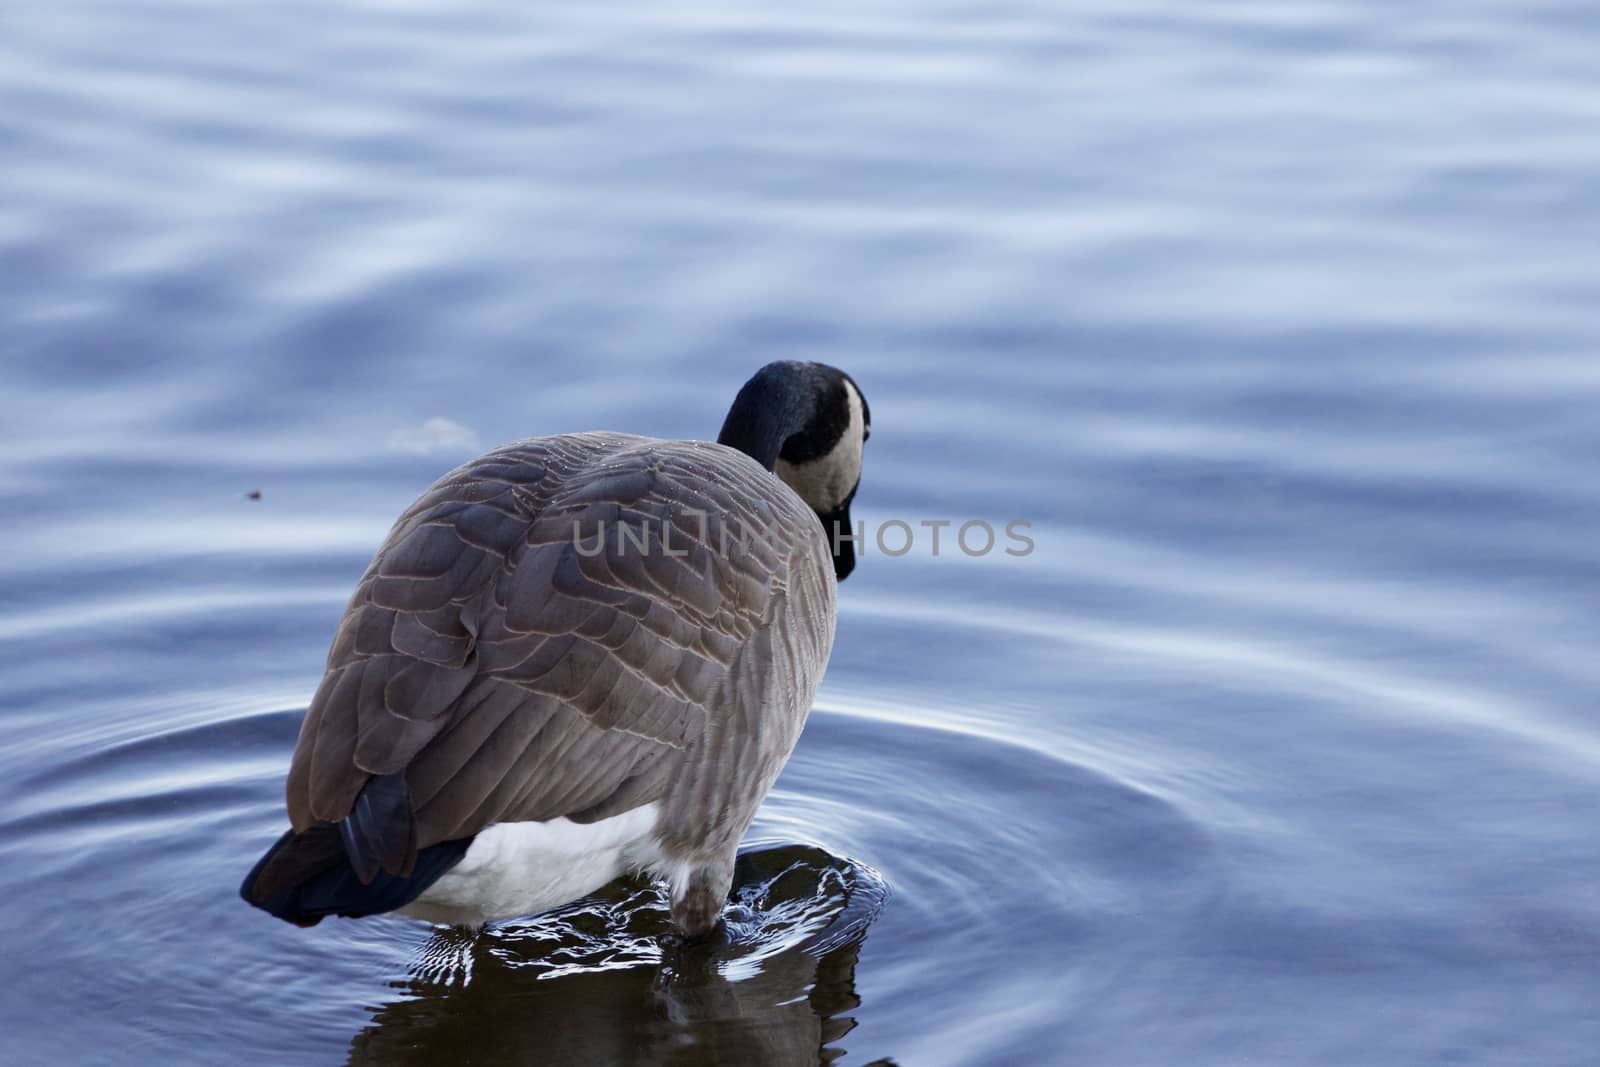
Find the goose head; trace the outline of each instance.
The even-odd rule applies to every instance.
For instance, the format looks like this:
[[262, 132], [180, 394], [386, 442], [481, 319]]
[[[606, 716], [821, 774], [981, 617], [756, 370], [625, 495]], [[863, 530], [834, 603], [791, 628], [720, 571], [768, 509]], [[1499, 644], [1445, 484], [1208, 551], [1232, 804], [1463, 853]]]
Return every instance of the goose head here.
[[859, 485], [864, 444], [870, 435], [870, 410], [854, 379], [836, 368], [816, 362], [778, 361], [763, 366], [740, 390], [719, 433], [718, 442], [743, 451], [783, 481], [816, 513], [829, 540], [837, 579], [842, 581], [854, 569], [855, 557], [849, 508]]

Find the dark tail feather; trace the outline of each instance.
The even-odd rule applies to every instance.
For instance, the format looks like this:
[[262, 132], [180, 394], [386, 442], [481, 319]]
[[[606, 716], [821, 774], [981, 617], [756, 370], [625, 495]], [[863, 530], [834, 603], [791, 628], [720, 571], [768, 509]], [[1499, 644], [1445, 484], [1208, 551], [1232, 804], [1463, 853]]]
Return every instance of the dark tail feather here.
[[414, 815], [408, 784], [403, 772], [370, 778], [361, 790], [351, 811], [338, 825], [345, 854], [363, 884], [372, 882], [380, 870], [403, 876], [410, 874], [417, 857]]
[[267, 852], [246, 877], [239, 892], [245, 901], [282, 919], [304, 927], [312, 926], [328, 915], [360, 917], [391, 911], [410, 903], [461, 859], [473, 838], [446, 841], [417, 851], [415, 863], [407, 876], [379, 870], [364, 884], [346, 853], [339, 824], [318, 824], [303, 833], [286, 832]]

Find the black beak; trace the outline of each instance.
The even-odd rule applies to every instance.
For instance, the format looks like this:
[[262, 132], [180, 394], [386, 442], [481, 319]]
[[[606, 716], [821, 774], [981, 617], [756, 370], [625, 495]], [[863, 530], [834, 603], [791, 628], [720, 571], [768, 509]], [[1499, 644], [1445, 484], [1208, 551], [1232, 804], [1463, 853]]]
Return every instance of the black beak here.
[[833, 555], [836, 580], [842, 581], [853, 571], [855, 564], [854, 529], [851, 523], [849, 509], [854, 495], [854, 490], [842, 504], [830, 514], [818, 513]]

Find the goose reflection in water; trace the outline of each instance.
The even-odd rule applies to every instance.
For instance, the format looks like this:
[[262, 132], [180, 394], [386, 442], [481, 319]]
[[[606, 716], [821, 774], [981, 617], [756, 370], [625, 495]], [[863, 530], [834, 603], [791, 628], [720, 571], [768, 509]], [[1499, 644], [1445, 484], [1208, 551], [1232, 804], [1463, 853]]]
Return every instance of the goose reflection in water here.
[[855, 1027], [855, 971], [860, 946], [886, 895], [877, 873], [807, 845], [756, 847], [739, 854], [724, 929], [708, 942], [682, 942], [671, 931], [665, 899], [655, 887], [622, 881], [564, 911], [478, 931], [441, 927], [427, 943], [402, 996], [381, 1008], [350, 1046], [350, 1065], [461, 1064], [553, 1065], [574, 1064], [769, 1065], [792, 1067], [831, 1063], [845, 1053], [838, 1043]]

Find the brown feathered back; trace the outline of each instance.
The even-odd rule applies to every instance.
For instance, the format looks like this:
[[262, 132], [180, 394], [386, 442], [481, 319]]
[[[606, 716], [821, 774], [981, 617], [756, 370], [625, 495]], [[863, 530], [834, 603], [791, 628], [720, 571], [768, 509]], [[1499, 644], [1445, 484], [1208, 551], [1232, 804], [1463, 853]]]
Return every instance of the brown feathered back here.
[[401, 775], [410, 798], [376, 835], [383, 869], [403, 872], [421, 847], [474, 834], [494, 822], [567, 818], [587, 822], [657, 801], [663, 837], [686, 852], [737, 842], [799, 735], [832, 643], [835, 592], [830, 555], [818, 519], [788, 488], [744, 454], [715, 444], [589, 433], [526, 440], [494, 450], [443, 477], [401, 516], [362, 579], [344, 615], [296, 747], [287, 786], [289, 816], [296, 831], [345, 818], [372, 777]]

